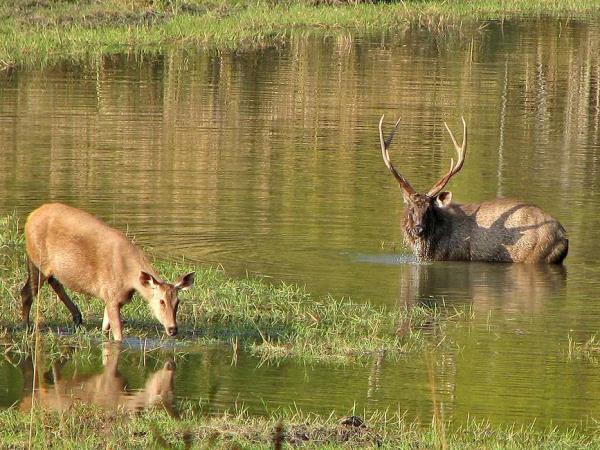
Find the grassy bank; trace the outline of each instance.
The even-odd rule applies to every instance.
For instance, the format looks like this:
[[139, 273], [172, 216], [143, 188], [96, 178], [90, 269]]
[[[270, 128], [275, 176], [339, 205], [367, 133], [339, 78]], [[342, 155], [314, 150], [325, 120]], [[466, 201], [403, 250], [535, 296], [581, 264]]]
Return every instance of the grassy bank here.
[[499, 448], [505, 449], [598, 448], [600, 441], [599, 435], [585, 436], [575, 429], [562, 431], [551, 429], [537, 431], [530, 427], [493, 427], [488, 424], [475, 422], [451, 431], [444, 427], [433, 424], [422, 426], [395, 415], [377, 414], [365, 418], [362, 426], [344, 425], [338, 416], [321, 417], [294, 412], [276, 412], [269, 418], [249, 416], [242, 411], [198, 418], [170, 416], [158, 410], [133, 415], [120, 411], [108, 413], [96, 407], [79, 406], [65, 414], [37, 411], [31, 415], [12, 409], [0, 411], [0, 441], [9, 448], [47, 448], [59, 440], [61, 448], [85, 449], [104, 448], [275, 448], [295, 446], [306, 448], [336, 448], [345, 447], [411, 449], [428, 449], [439, 448], [462, 449]]
[[5, 69], [26, 65], [40, 65], [63, 59], [85, 60], [98, 55], [134, 51], [158, 51], [175, 46], [191, 49], [202, 48], [231, 49], [269, 44], [282, 40], [292, 32], [299, 30], [318, 30], [323, 33], [334, 33], [344, 30], [354, 33], [366, 33], [376, 31], [400, 30], [412, 26], [423, 26], [437, 30], [480, 20], [508, 18], [519, 15], [547, 15], [555, 17], [579, 17], [600, 12], [600, 3], [594, 0], [478, 0], [466, 2], [457, 0], [405, 1], [394, 3], [329, 2], [295, 0], [287, 1], [225, 0], [87, 0], [75, 2], [67, 0], [47, 1], [16, 0], [0, 3], [0, 63]]
[[[422, 306], [394, 308], [380, 308], [347, 300], [342, 301], [331, 298], [316, 299], [297, 286], [282, 283], [274, 285], [250, 278], [230, 279], [221, 271], [177, 262], [157, 261], [155, 266], [165, 278], [173, 280], [182, 273], [196, 271], [196, 283], [192, 289], [183, 293], [177, 317], [179, 326], [178, 343], [222, 344], [267, 358], [296, 357], [312, 360], [352, 359], [383, 355], [394, 358], [444, 340], [442, 332], [448, 321], [448, 313], [443, 321], [441, 311]], [[26, 278], [24, 242], [19, 223], [12, 217], [5, 217], [0, 224], [0, 296], [0, 340], [14, 352], [29, 352], [33, 339], [20, 324], [20, 288]], [[72, 298], [80, 308], [84, 319], [84, 326], [74, 333], [69, 312], [57, 299], [49, 287], [45, 286], [32, 308], [32, 319], [38, 310], [46, 348], [67, 344], [79, 347], [86, 347], [103, 339], [101, 328], [103, 305], [101, 300], [72, 294]], [[153, 317], [145, 301], [135, 296], [131, 304], [124, 307], [125, 337], [156, 340], [167, 339], [161, 325]], [[451, 313], [456, 317], [468, 317], [468, 311], [458, 311]], [[427, 338], [423, 333], [424, 329], [437, 331]]]

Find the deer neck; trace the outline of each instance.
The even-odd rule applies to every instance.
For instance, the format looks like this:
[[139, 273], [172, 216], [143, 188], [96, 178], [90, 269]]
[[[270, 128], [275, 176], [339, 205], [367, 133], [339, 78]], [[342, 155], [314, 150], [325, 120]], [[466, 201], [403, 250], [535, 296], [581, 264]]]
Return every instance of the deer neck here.
[[429, 234], [421, 237], [415, 236], [408, 232], [405, 224], [404, 235], [405, 241], [412, 249], [418, 260], [423, 261], [437, 260], [440, 252], [440, 247], [452, 232], [452, 226], [451, 213], [441, 208], [434, 209], [435, 217], [433, 222], [433, 226]]

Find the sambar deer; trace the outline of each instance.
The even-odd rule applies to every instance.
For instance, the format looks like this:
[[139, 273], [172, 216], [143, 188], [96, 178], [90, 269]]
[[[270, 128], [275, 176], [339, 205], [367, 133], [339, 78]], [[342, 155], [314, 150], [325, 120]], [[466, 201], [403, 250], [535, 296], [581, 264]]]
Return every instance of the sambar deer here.
[[28, 259], [28, 278], [21, 291], [22, 301], [22, 319], [25, 325], [29, 324], [30, 309], [34, 298], [46, 280], [71, 313], [75, 324], [80, 326], [82, 319], [80, 311], [65, 292], [63, 285], [76, 292], [98, 297], [106, 303], [102, 327], [104, 331], [111, 330], [116, 341], [121, 341], [123, 336], [120, 308], [131, 299], [135, 291], [139, 292], [147, 301], [155, 316], [164, 327], [167, 334], [174, 337], [177, 333], [176, 317], [179, 301], [177, 292], [191, 288], [194, 281], [194, 272], [184, 275], [174, 284], [163, 281], [158, 275], [141, 250], [134, 246], [125, 235], [87, 212], [59, 203], [48, 203], [30, 213], [25, 226], [26, 247]]
[[379, 135], [383, 160], [400, 185], [406, 207], [403, 220], [403, 231], [406, 242], [410, 245], [417, 258], [421, 260], [451, 260], [561, 264], [568, 252], [568, 241], [565, 230], [559, 222], [536, 206], [518, 200], [499, 198], [475, 204], [451, 204], [452, 192], [442, 191], [446, 185], [463, 167], [467, 145], [467, 127], [463, 117], [463, 140], [460, 147], [448, 125], [444, 123], [458, 154], [456, 166], [452, 159], [450, 169], [426, 194], [418, 193], [391, 163], [388, 151], [389, 146], [399, 125], [399, 119], [388, 138], [384, 138], [382, 127], [384, 115], [379, 123]]

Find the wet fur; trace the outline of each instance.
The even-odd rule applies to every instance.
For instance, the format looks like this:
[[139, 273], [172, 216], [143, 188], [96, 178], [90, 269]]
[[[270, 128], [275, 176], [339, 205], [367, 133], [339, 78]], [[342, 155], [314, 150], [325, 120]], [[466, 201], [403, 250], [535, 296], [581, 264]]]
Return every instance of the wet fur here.
[[[476, 204], [450, 204], [445, 207], [437, 206], [434, 200], [420, 194], [420, 201], [411, 200], [405, 212], [403, 223], [403, 229], [406, 242], [420, 260], [451, 260], [561, 264], [568, 252], [568, 241], [565, 230], [558, 221], [535, 206], [511, 199], [498, 199]], [[415, 220], [420, 218], [424, 227], [424, 233], [421, 237], [414, 232]]]

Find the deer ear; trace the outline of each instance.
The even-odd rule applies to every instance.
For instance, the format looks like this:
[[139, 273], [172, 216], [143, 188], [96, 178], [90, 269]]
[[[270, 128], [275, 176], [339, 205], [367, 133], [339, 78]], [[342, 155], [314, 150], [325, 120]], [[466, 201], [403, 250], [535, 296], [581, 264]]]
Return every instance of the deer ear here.
[[192, 286], [194, 282], [195, 274], [196, 273], [192, 272], [181, 277], [181, 279], [176, 283], [175, 287], [179, 290], [186, 290], [192, 287]]
[[437, 196], [435, 201], [437, 206], [441, 208], [444, 208], [450, 205], [452, 198], [452, 193], [448, 191], [443, 191], [445, 192], [442, 192]]
[[140, 273], [139, 280], [143, 287], [144, 286], [153, 288], [160, 284], [152, 275], [146, 272], [142, 271]]

